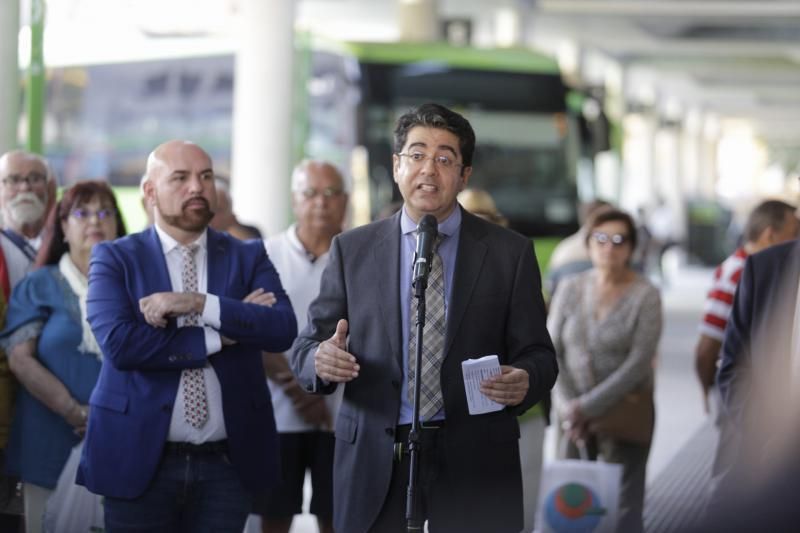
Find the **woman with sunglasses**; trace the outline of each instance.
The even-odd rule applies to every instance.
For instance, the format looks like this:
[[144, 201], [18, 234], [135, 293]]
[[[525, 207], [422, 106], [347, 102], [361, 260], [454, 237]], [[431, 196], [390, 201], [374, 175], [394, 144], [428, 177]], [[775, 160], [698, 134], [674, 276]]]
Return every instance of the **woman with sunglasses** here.
[[82, 181], [67, 190], [50, 215], [44, 230], [44, 241], [36, 261], [37, 269], [30, 273], [14, 288], [9, 302], [6, 327], [0, 335], [0, 343], [7, 353], [10, 367], [21, 385], [16, 395], [16, 407], [7, 449], [7, 469], [20, 477], [24, 484], [24, 496], [26, 531], [41, 531], [45, 504], [56, 484], [72, 449], [82, 438], [89, 417], [88, 400], [100, 371], [102, 354], [86, 320], [87, 271], [92, 247], [99, 242], [124, 236], [125, 230], [112, 190], [102, 181]]
[[643, 531], [642, 516], [646, 471], [654, 420], [653, 397], [653, 363], [662, 328], [662, 313], [659, 291], [631, 267], [631, 258], [636, 245], [635, 221], [626, 213], [615, 209], [598, 214], [590, 223], [586, 239], [592, 268], [563, 281], [551, 304], [548, 326], [557, 354], [560, 372], [554, 391], [554, 406], [562, 428], [561, 455], [569, 458], [586, 457], [621, 464], [623, 468], [617, 531], [634, 532]]

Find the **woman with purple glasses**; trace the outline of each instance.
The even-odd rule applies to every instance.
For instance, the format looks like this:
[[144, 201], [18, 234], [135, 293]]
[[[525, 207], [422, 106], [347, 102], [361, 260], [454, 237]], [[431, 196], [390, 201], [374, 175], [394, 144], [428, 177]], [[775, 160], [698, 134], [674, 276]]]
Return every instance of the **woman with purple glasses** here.
[[560, 371], [554, 391], [554, 407], [561, 426], [561, 456], [577, 459], [584, 450], [590, 459], [622, 464], [623, 470], [617, 530], [636, 533], [643, 530], [642, 516], [647, 462], [654, 423], [653, 390], [653, 364], [662, 328], [662, 312], [659, 290], [631, 267], [631, 258], [636, 245], [636, 229], [632, 218], [622, 211], [612, 210], [598, 214], [591, 222], [585, 238], [593, 268], [563, 281], [553, 299], [548, 320], [548, 328], [556, 350]]
[[102, 354], [86, 320], [87, 275], [91, 250], [96, 243], [124, 236], [125, 230], [112, 190], [102, 181], [82, 181], [67, 190], [49, 217], [44, 230], [44, 240], [36, 261], [37, 269], [30, 273], [14, 288], [9, 302], [6, 327], [0, 334], [0, 344], [6, 351], [10, 368], [20, 383], [16, 398], [16, 407], [8, 443], [6, 468], [23, 480], [26, 531], [41, 531], [45, 505], [57, 482], [71, 450], [82, 438], [89, 417], [88, 400], [100, 371]]

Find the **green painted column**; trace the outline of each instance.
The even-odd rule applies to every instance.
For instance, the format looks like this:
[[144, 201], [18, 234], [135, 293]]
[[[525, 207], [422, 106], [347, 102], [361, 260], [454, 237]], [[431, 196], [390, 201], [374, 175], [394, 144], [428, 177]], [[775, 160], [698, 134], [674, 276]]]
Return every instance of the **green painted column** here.
[[43, 154], [43, 135], [45, 96], [45, 70], [43, 52], [43, 44], [45, 0], [31, 0], [31, 54], [27, 77], [27, 104], [28, 130], [27, 149], [33, 153]]

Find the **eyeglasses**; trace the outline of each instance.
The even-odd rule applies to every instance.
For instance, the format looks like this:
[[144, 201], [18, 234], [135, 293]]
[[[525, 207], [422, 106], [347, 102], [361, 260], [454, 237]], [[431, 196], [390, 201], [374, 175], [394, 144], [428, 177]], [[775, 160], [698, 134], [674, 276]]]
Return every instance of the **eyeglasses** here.
[[24, 183], [26, 183], [32, 187], [44, 184], [47, 179], [47, 175], [37, 172], [30, 172], [27, 176], [23, 176], [14, 174], [2, 178], [2, 183], [6, 186], [15, 188], [19, 188]]
[[115, 210], [111, 208], [103, 208], [96, 211], [93, 211], [86, 208], [76, 208], [70, 211], [70, 216], [79, 221], [89, 221], [93, 216], [97, 216], [98, 220], [103, 221], [110, 220], [114, 218], [116, 214]]
[[422, 167], [428, 159], [432, 159], [437, 167], [446, 169], [455, 168], [462, 166], [449, 156], [445, 155], [429, 156], [420, 152], [414, 152], [410, 153], [399, 153], [396, 155], [403, 157], [407, 157], [411, 166], [416, 167]]
[[610, 234], [603, 232], [594, 232], [590, 235], [598, 244], [603, 245], [607, 243], [611, 243], [615, 247], [620, 246], [629, 241], [631, 239], [627, 236], [622, 234]]
[[339, 188], [330, 187], [320, 190], [310, 188], [304, 189], [298, 192], [306, 199], [312, 199], [319, 195], [327, 199], [339, 196], [343, 194], [343, 190]]

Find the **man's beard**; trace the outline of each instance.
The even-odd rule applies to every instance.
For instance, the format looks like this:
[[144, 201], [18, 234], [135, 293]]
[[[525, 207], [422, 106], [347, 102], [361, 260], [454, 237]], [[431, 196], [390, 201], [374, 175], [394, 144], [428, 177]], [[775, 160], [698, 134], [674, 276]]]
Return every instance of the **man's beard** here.
[[[201, 197], [199, 198], [192, 198], [186, 201], [182, 206], [180, 215], [168, 215], [164, 213], [160, 206], [160, 202], [156, 199], [156, 206], [162, 218], [167, 225], [175, 227], [188, 232], [200, 232], [206, 228], [214, 215], [206, 199]], [[189, 201], [194, 201], [199, 199], [205, 203], [205, 208], [201, 210], [195, 209], [187, 209], [187, 205]]]
[[20, 192], [8, 204], [6, 212], [9, 219], [19, 225], [26, 225], [35, 223], [41, 220], [45, 213], [46, 207], [45, 202], [32, 192]]

